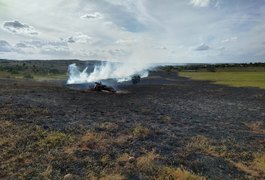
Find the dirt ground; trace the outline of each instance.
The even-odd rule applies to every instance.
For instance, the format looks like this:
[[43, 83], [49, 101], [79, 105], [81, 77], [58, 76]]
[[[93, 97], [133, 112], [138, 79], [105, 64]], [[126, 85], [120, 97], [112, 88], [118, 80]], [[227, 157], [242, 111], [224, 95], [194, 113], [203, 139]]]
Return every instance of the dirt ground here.
[[140, 84], [134, 85], [124, 85], [119, 87], [124, 93], [118, 93], [86, 92], [68, 87], [62, 82], [37, 82], [29, 80], [22, 80], [0, 79], [0, 134], [2, 138], [0, 145], [1, 162], [0, 171], [0, 179], [33, 178], [41, 177], [51, 179], [63, 178], [67, 174], [78, 179], [170, 179], [176, 179], [171, 172], [180, 169], [193, 175], [195, 179], [261, 179], [265, 178], [264, 160], [265, 156], [265, 91], [257, 88], [238, 88], [215, 85], [205, 81], [195, 81], [179, 76], [173, 72], [153, 72], [150, 77], [142, 80]]

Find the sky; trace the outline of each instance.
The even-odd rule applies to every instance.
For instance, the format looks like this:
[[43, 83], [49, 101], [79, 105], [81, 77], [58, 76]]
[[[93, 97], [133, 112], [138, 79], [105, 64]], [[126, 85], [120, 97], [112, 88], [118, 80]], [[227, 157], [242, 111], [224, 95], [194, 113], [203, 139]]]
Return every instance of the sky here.
[[0, 58], [5, 59], [68, 59], [117, 61], [164, 63], [222, 63], [265, 62], [265, 0], [138, 0], [24, 0], [0, 0]]

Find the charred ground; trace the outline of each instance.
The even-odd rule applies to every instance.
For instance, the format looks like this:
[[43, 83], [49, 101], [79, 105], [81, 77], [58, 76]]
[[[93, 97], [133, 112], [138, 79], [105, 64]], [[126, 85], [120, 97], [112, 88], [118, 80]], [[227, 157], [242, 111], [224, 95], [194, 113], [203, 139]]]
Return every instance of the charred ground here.
[[11, 179], [19, 177], [30, 178], [36, 177], [58, 179], [66, 175], [86, 179], [98, 178], [113, 179], [176, 179], [181, 178], [208, 179], [227, 179], [236, 178], [240, 179], [255, 178], [261, 179], [265, 177], [265, 129], [264, 125], [265, 115], [265, 91], [257, 88], [237, 88], [211, 84], [206, 81], [195, 81], [178, 76], [175, 71], [157, 71], [151, 73], [150, 77], [142, 80], [140, 84], [122, 87], [128, 93], [118, 94], [113, 94], [97, 92], [86, 92], [70, 89], [63, 84], [56, 81], [46, 82], [37, 82], [33, 80], [0, 79], [0, 133], [1, 137], [0, 146], [0, 179]]

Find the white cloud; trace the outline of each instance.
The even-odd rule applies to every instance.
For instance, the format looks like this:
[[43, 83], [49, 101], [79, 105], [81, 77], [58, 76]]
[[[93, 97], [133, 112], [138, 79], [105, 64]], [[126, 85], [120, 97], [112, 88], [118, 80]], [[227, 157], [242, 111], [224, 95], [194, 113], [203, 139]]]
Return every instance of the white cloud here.
[[30, 40], [28, 41], [24, 41], [17, 43], [15, 47], [16, 47], [15, 51], [22, 54], [28, 53], [33, 54], [42, 54], [56, 56], [63, 56], [68, 55], [70, 54], [70, 50], [66, 42], [60, 41], [50, 41], [34, 40]]
[[0, 53], [3, 52], [11, 52], [12, 51], [12, 47], [7, 41], [1, 40], [0, 41]]
[[206, 7], [210, 4], [210, 0], [191, 0], [190, 3], [191, 4], [196, 7]]
[[24, 41], [20, 42], [26, 44], [24, 45], [29, 45], [37, 48], [41, 48], [47, 46], [68, 46], [66, 42], [60, 41], [53, 41], [37, 40], [30, 40], [26, 41]]
[[75, 33], [75, 35], [69, 37], [65, 40], [69, 43], [83, 43], [83, 44], [87, 43], [92, 42], [92, 37], [90, 37], [82, 33], [78, 32], [79, 33]]
[[16, 20], [12, 21], [5, 21], [2, 25], [2, 29], [10, 33], [17, 34], [21, 34], [34, 35], [38, 35], [39, 33], [35, 28], [26, 24], [20, 22]]
[[45, 54], [59, 56], [69, 55], [70, 53], [69, 48], [66, 46], [58, 46], [46, 45], [48, 46], [44, 46], [40, 49], [40, 53]]
[[118, 49], [112, 49], [108, 50], [108, 53], [111, 55], [118, 57], [124, 56], [128, 55], [128, 51], [127, 53], [126, 50], [117, 48]]
[[121, 45], [132, 45], [138, 42], [137, 41], [136, 39], [124, 38], [125, 39], [120, 39], [115, 42], [116, 44]]
[[[212, 0], [131, 0], [104, 0], [100, 1], [92, 0], [61, 0], [57, 1], [47, 0], [43, 3], [35, 0], [11, 0], [5, 2], [4, 12], [0, 10], [0, 25], [2, 24], [0, 31], [0, 39], [6, 40], [13, 49], [19, 49], [25, 52], [31, 52], [31, 58], [46, 59], [56, 57], [55, 54], [59, 54], [63, 58], [90, 59], [101, 59], [113, 61], [157, 62], [216, 62], [233, 60], [239, 62], [242, 56], [254, 59], [256, 54], [263, 54], [264, 50], [265, 28], [265, 4], [258, 1], [254, 3], [250, 1]], [[28, 58], [27, 53], [19, 54], [14, 51], [10, 53], [1, 52], [1, 57], [9, 57], [20, 59]], [[6, 21], [11, 19], [16, 21]]]
[[32, 46], [30, 46], [24, 43], [20, 42], [16, 44], [15, 47], [18, 48], [32, 48]]
[[83, 19], [102, 19], [103, 17], [103, 15], [102, 14], [98, 12], [93, 12], [95, 13], [91, 13], [83, 15], [79, 18]]
[[194, 49], [197, 51], [205, 51], [210, 49], [210, 47], [206, 44], [203, 43]]
[[223, 46], [219, 46], [221, 47], [218, 47], [215, 49], [219, 50], [223, 50], [227, 49]]
[[238, 40], [238, 37], [230, 37], [230, 38], [222, 40], [221, 42], [224, 43], [234, 42]]

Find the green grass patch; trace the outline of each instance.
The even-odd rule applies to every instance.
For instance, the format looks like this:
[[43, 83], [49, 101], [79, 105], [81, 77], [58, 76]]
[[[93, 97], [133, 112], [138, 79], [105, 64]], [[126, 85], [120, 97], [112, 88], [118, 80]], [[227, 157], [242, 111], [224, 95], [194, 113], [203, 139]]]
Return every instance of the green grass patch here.
[[265, 89], [265, 71], [261, 71], [257, 72], [180, 72], [180, 75], [183, 76], [188, 77], [195, 80], [207, 80], [212, 81], [216, 84], [229, 85], [227, 86], [238, 87], [258, 87], [264, 89]]
[[42, 147], [52, 147], [60, 145], [64, 145], [68, 143], [68, 142], [72, 142], [73, 140], [74, 139], [70, 136], [65, 134], [65, 133], [58, 132], [55, 132], [48, 134], [48, 136], [43, 139], [42, 140], [38, 142], [38, 145]]
[[135, 126], [132, 131], [133, 131], [133, 135], [136, 137], [140, 138], [144, 138], [150, 135], [151, 133], [149, 129], [139, 124]]
[[34, 78], [32, 79], [39, 81], [55, 80], [66, 80], [68, 78], [66, 73], [64, 74], [58, 74], [42, 75], [34, 75]]
[[23, 72], [13, 73], [5, 71], [1, 71], [0, 69], [0, 78], [17, 79], [30, 79], [38, 81], [56, 80], [66, 80], [67, 78], [67, 74], [65, 73], [51, 74], [53, 73], [43, 73], [43, 74], [31, 72]]

